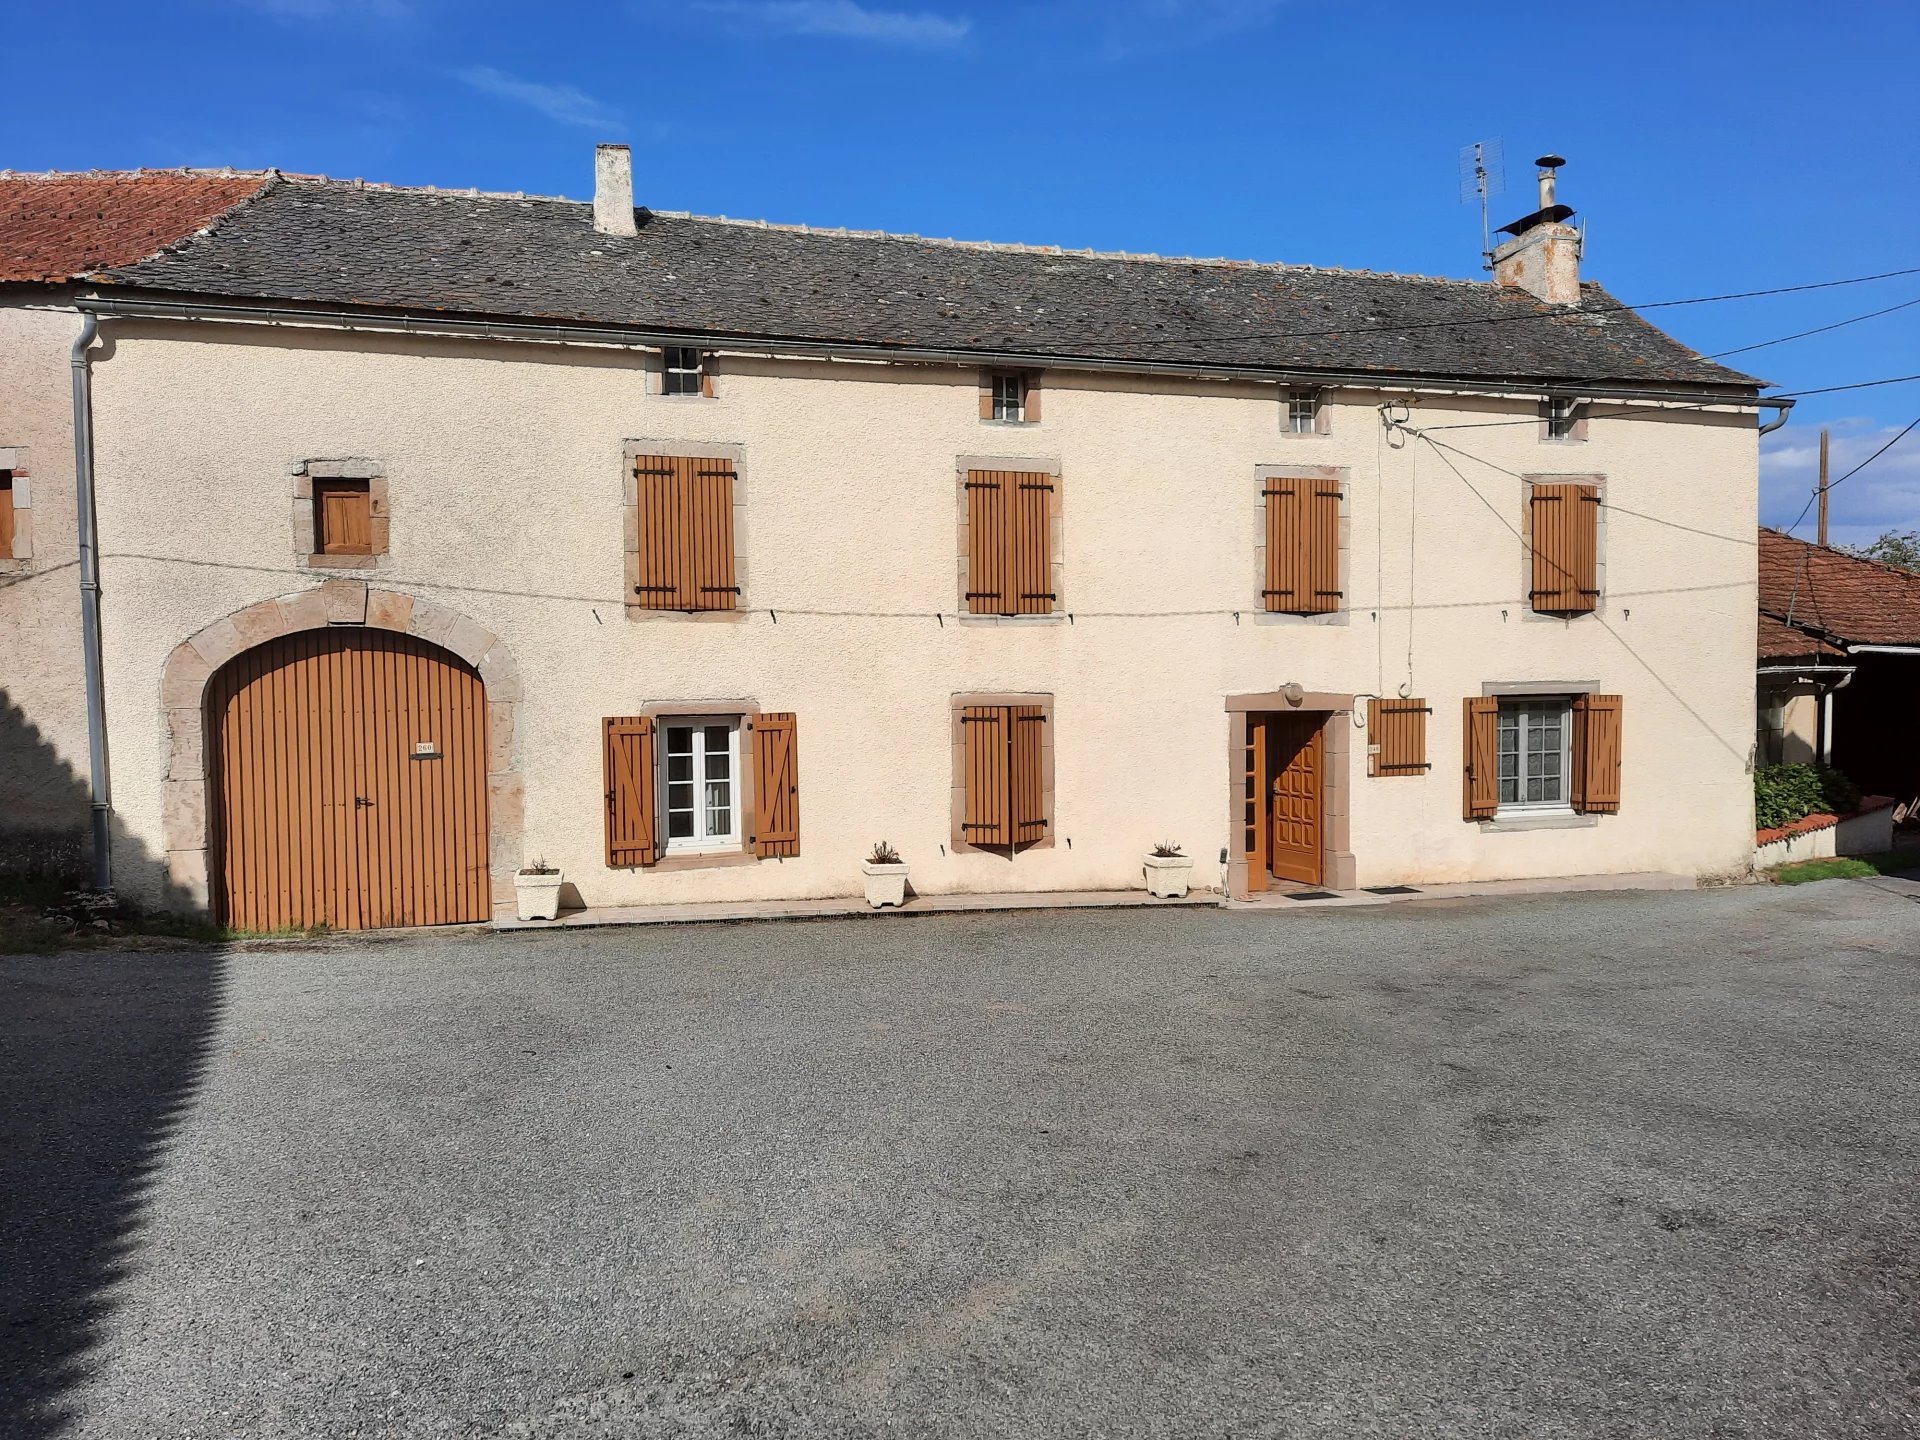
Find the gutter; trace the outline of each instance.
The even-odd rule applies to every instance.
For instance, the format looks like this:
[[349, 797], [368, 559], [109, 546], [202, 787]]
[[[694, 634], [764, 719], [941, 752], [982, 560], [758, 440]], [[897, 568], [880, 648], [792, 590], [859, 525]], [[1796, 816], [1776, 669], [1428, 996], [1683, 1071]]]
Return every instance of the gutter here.
[[1048, 366], [1085, 371], [1239, 379], [1412, 393], [1469, 394], [1537, 398], [1544, 394], [1586, 399], [1669, 403], [1691, 409], [1715, 407], [1772, 408], [1779, 413], [1760, 433], [1783, 425], [1794, 400], [1628, 387], [1571, 387], [1563, 380], [1516, 392], [1513, 380], [1405, 379], [1383, 374], [1233, 365], [1186, 365], [1095, 357], [886, 345], [873, 342], [830, 342], [747, 337], [613, 325], [575, 325], [288, 306], [154, 299], [148, 297], [94, 294], [73, 302], [83, 311], [96, 315], [265, 324], [323, 326], [355, 330], [639, 348], [688, 345], [715, 351], [809, 359], [886, 361], [980, 367], [1031, 368]]
[[1920, 645], [1874, 644], [1853, 644], [1846, 647], [1849, 654], [1872, 653], [1903, 655], [1920, 655]]
[[104, 892], [112, 890], [113, 878], [110, 834], [111, 802], [106, 729], [99, 596], [99, 550], [96, 523], [89, 348], [99, 333], [98, 316], [83, 310], [81, 328], [71, 348], [71, 368], [79, 579], [88, 734], [93, 890]]

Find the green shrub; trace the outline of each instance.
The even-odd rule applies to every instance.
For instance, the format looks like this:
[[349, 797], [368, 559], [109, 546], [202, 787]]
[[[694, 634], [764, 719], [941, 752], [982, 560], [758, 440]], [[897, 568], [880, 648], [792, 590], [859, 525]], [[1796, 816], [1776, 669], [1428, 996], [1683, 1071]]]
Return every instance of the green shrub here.
[[1811, 814], [1824, 813], [1847, 814], [1857, 807], [1860, 798], [1858, 788], [1839, 771], [1805, 764], [1783, 764], [1758, 768], [1754, 776], [1756, 827], [1762, 829], [1780, 827]]

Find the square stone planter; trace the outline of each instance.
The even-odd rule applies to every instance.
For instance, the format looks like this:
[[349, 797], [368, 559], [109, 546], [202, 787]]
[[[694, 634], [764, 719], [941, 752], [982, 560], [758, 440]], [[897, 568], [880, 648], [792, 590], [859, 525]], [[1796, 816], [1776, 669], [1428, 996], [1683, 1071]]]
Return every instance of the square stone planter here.
[[862, 868], [865, 879], [865, 893], [867, 901], [874, 908], [901, 907], [904, 903], [909, 867], [906, 863], [878, 864], [870, 862], [863, 862]]
[[515, 886], [518, 919], [523, 920], [552, 920], [557, 918], [560, 891], [563, 878], [559, 872], [548, 874], [516, 873]]
[[1149, 854], [1144, 860], [1145, 874], [1149, 893], [1156, 898], [1183, 898], [1189, 893], [1190, 877], [1194, 862], [1191, 856], [1163, 857]]

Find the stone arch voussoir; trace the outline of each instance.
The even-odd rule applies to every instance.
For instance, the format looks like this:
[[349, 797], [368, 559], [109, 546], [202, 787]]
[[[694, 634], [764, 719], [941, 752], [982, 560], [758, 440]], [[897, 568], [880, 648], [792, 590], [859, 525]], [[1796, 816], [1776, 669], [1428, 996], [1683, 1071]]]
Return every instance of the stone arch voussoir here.
[[208, 817], [211, 785], [205, 740], [205, 692], [210, 679], [227, 661], [261, 644], [302, 630], [358, 626], [408, 634], [452, 652], [480, 673], [488, 710], [489, 867], [494, 904], [510, 902], [523, 844], [524, 782], [519, 763], [518, 724], [523, 682], [505, 642], [466, 616], [433, 602], [355, 580], [329, 580], [315, 587], [253, 604], [210, 624], [172, 650], [164, 668], [160, 698], [165, 729], [162, 826], [170, 878], [203, 909], [210, 908]]

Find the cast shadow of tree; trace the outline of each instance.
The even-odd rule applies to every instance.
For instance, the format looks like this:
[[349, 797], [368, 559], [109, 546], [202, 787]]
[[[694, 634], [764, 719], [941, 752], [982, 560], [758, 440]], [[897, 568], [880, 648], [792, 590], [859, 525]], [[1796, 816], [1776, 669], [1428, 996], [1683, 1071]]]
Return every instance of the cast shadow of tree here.
[[[70, 949], [50, 954], [0, 954], [0, 1272], [0, 1421], [11, 1440], [41, 1440], [75, 1433], [77, 1390], [91, 1379], [116, 1291], [137, 1255], [148, 1200], [205, 1076], [223, 1005], [225, 947], [194, 945], [162, 950]], [[4, 691], [0, 693], [0, 815], [22, 816], [10, 800], [31, 795], [35, 840], [10, 847], [14, 866], [37, 855], [46, 869], [68, 870], [79, 857], [88, 808], [85, 780], [54, 752]], [[164, 873], [164, 862], [117, 829], [113, 841], [117, 874], [154, 881]]]

